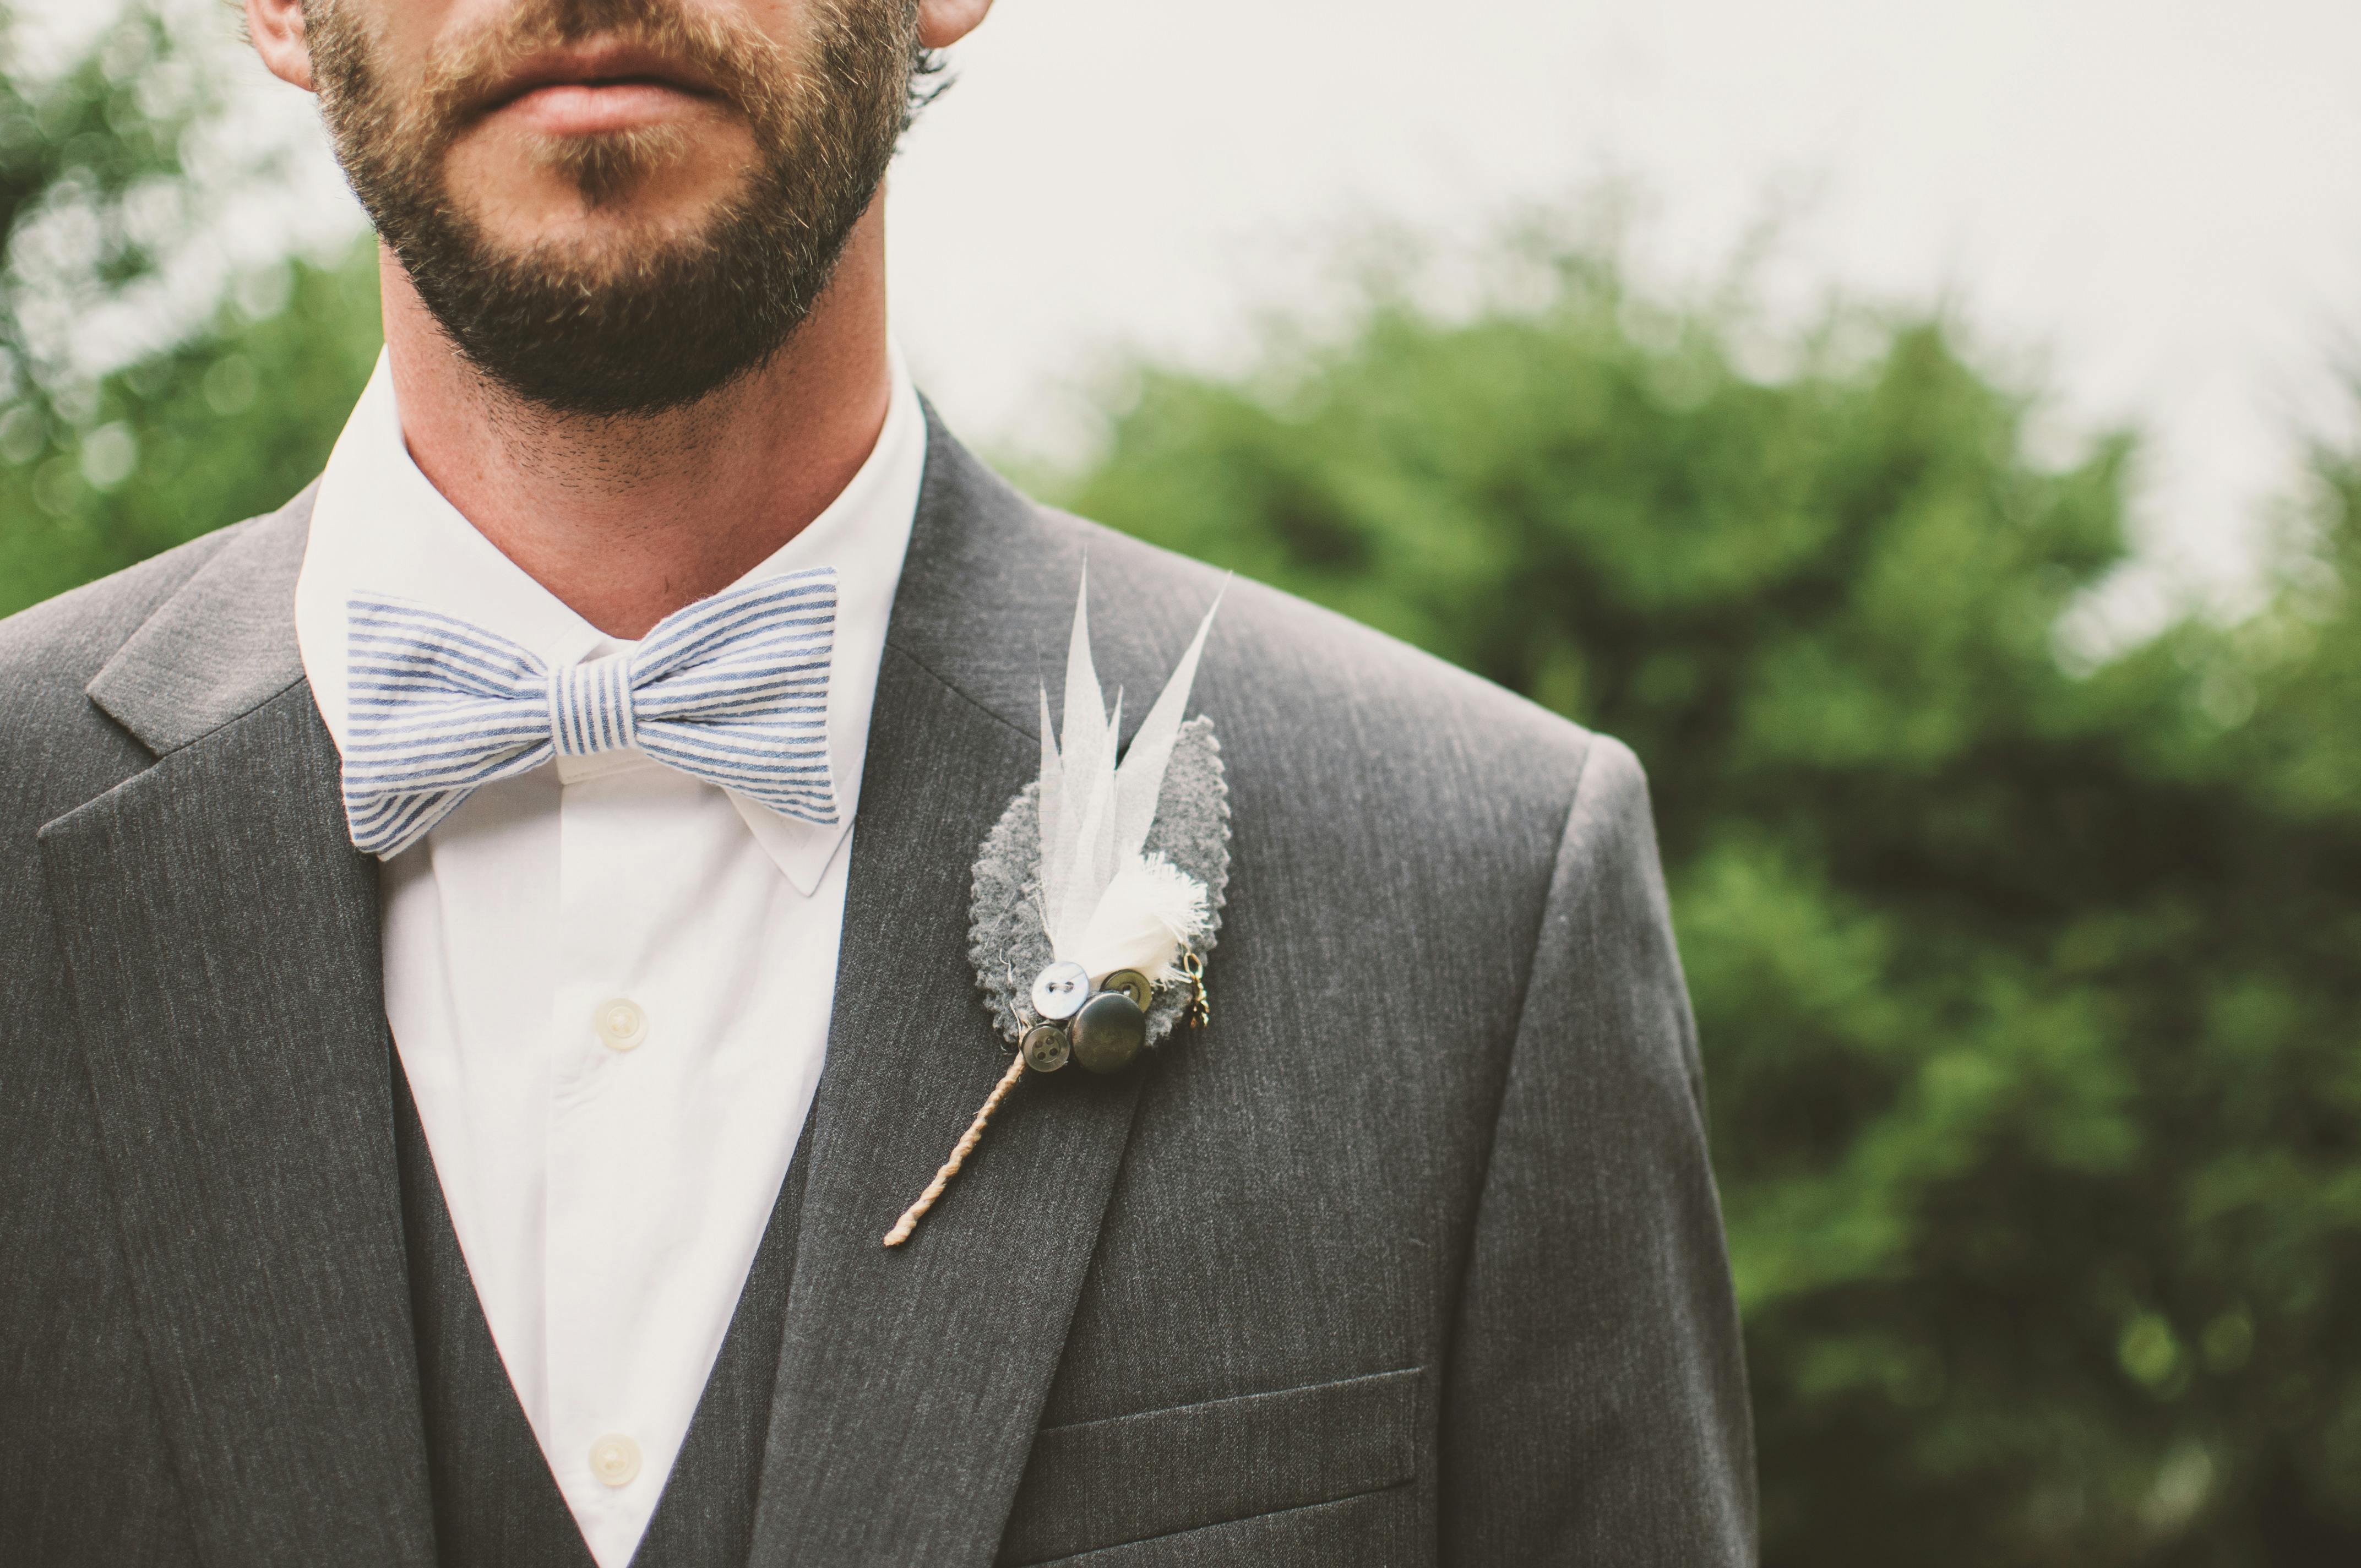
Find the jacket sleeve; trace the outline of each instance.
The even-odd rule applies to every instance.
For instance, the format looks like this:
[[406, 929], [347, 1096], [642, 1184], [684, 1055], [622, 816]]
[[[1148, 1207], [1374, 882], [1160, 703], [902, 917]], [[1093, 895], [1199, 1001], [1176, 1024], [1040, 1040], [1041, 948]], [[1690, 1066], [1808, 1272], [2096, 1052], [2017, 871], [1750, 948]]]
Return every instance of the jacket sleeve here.
[[67, 1004], [62, 958], [39, 872], [35, 836], [41, 822], [102, 793], [146, 763], [146, 754], [92, 707], [82, 688], [94, 668], [137, 621], [165, 566], [0, 621], [0, 1563], [73, 1568], [125, 1563], [168, 1568], [197, 1560], [169, 1454], [103, 1164], [96, 1106], [81, 1039]]
[[1673, 935], [1643, 773], [1627, 748], [1601, 736], [1590, 745], [1557, 858], [1474, 1224], [1442, 1396], [1441, 1560], [1468, 1565], [1603, 1564], [1697, 1568], [1754, 1561], [1754, 1462], [1741, 1339], [1704, 1126], [1702, 1078], [1694, 1025]]

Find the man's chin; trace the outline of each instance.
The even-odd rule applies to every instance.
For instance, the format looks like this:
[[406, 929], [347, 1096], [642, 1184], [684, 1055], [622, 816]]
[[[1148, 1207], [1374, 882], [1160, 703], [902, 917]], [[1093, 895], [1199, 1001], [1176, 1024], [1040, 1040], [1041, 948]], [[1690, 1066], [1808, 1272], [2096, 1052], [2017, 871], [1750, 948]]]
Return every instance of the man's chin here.
[[444, 163], [444, 189], [469, 224], [504, 250], [523, 251], [551, 246], [570, 248], [679, 240], [710, 228], [753, 178], [745, 158], [691, 139], [676, 126], [658, 126], [592, 136], [504, 137], [495, 146], [460, 144]]
[[422, 302], [468, 361], [512, 395], [562, 415], [627, 416], [653, 414], [695, 403], [766, 361], [799, 324], [817, 289], [780, 288], [774, 280], [792, 259], [751, 232], [743, 215], [725, 210], [696, 223], [675, 211], [650, 217], [627, 200], [590, 209], [579, 202], [550, 221], [522, 222], [511, 208], [499, 225], [469, 223], [456, 203], [444, 210], [460, 222], [432, 225], [398, 247]]
[[676, 194], [641, 187], [592, 198], [571, 190], [548, 202], [496, 205], [484, 210], [455, 203], [473, 235], [478, 261], [513, 275], [544, 274], [552, 283], [595, 291], [665, 269], [667, 263], [708, 250], [730, 217], [725, 203], [685, 203]]
[[596, 290], [662, 269], [664, 260], [707, 249], [713, 224], [652, 218], [621, 204], [583, 210], [546, 222], [518, 222], [512, 213], [506, 223], [476, 226], [479, 261], [514, 275], [539, 273], [571, 286]]

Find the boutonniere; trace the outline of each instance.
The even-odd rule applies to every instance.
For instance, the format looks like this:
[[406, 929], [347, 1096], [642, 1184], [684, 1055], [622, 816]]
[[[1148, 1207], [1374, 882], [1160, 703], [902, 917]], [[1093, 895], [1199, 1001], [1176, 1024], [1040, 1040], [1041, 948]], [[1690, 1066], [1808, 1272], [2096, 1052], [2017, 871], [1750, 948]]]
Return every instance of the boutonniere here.
[[1003, 1100], [1027, 1073], [1054, 1073], [1072, 1065], [1089, 1072], [1117, 1073], [1162, 1043], [1179, 1023], [1200, 1028], [1211, 1019], [1204, 966], [1217, 937], [1228, 872], [1228, 806], [1222, 759], [1211, 718], [1184, 712], [1215, 609], [1211, 609], [1118, 762], [1122, 698], [1107, 712], [1091, 654], [1085, 572], [1070, 639], [1062, 726], [1053, 738], [1046, 685], [1041, 693], [1041, 774], [1016, 795], [983, 844], [974, 868], [970, 954], [985, 1003], [1013, 1060], [930, 1184], [884, 1238], [889, 1248], [905, 1242], [963, 1164]]

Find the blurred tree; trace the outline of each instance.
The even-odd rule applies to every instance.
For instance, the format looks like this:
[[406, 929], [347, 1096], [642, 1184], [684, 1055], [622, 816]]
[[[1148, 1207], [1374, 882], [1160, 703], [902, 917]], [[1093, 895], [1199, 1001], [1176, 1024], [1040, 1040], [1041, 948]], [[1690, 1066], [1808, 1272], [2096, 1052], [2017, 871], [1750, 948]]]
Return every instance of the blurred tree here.
[[[178, 343], [120, 366], [93, 368], [75, 356], [77, 325], [153, 284], [203, 196], [183, 151], [222, 109], [179, 12], [144, 0], [126, 7], [63, 69], [35, 77], [20, 67], [16, 16], [0, 3], [0, 614], [7, 613], [236, 519], [276, 507], [315, 475], [373, 361], [379, 341], [373, 246], [357, 247], [346, 265], [330, 270], [299, 260], [236, 279], [226, 299]], [[208, 9], [202, 22], [227, 25]]]
[[1632, 743], [1649, 767], [1708, 1059], [1715, 1138], [1760, 1418], [1766, 1559], [1773, 1566], [2361, 1563], [2361, 464], [2324, 455], [2314, 526], [2268, 613], [2233, 630], [2193, 620], [2090, 673], [2070, 673], [2056, 644], [2061, 616], [2122, 561], [2130, 443], [2108, 437], [2062, 468], [2028, 456], [2028, 400], [1972, 369], [1940, 321], [1841, 320], [1752, 375], [1765, 343], [1739, 313], [1656, 306], [1626, 287], [1610, 245], [1531, 244], [1491, 303], [1448, 315], [1380, 285], [1350, 326], [1235, 378], [1144, 370], [1101, 458], [1060, 488], [1074, 510], [1330, 604]]

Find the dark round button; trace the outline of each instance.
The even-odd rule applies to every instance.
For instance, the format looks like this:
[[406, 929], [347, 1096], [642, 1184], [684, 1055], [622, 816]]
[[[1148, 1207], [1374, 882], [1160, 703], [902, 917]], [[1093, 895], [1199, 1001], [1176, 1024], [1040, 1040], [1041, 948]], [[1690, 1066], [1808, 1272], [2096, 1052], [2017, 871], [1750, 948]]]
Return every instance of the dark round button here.
[[1071, 1045], [1067, 1032], [1063, 1027], [1049, 1025], [1040, 1025], [1028, 1029], [1022, 1038], [1021, 1048], [1028, 1067], [1037, 1072], [1053, 1072], [1067, 1065], [1071, 1055]]
[[1130, 997], [1118, 991], [1102, 991], [1089, 1000], [1071, 1025], [1072, 1058], [1088, 1071], [1112, 1074], [1128, 1066], [1143, 1048], [1146, 1039], [1146, 1014]]
[[1149, 1005], [1152, 989], [1146, 977], [1137, 970], [1125, 969], [1109, 972], [1100, 985], [1102, 990], [1126, 994], [1135, 1004], [1144, 1010]]

